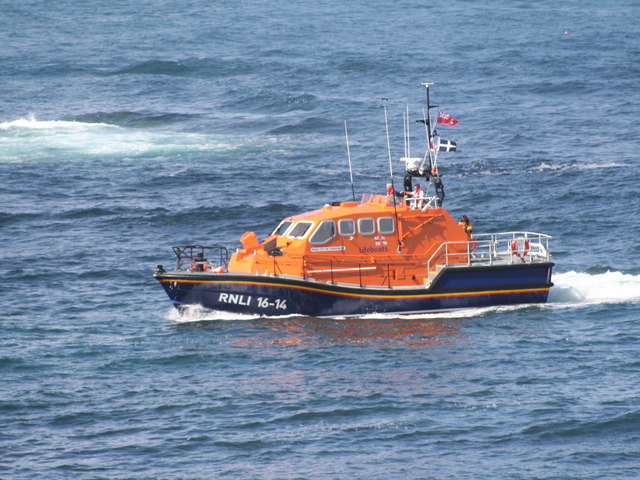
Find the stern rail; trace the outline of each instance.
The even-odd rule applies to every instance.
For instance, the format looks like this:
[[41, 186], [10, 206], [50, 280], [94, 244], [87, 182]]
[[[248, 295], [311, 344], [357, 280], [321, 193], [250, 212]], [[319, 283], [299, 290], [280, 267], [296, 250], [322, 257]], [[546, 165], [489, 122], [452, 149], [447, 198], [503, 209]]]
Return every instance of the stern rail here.
[[475, 265], [484, 266], [499, 264], [519, 264], [523, 263], [530, 264], [551, 262], [551, 255], [549, 249], [549, 241], [552, 237], [548, 235], [534, 232], [508, 232], [479, 234], [472, 237], [468, 242], [443, 242], [427, 262], [429, 284], [444, 267], [467, 266]]

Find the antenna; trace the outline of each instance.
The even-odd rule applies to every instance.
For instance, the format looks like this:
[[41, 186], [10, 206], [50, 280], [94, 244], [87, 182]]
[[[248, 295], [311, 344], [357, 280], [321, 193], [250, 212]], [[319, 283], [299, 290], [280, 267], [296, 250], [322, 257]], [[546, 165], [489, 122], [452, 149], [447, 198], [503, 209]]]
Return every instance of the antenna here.
[[404, 114], [404, 123], [405, 145], [405, 153], [404, 157], [411, 157], [410, 131], [409, 116], [409, 107], [407, 104]]
[[349, 145], [348, 133], [347, 126], [347, 122], [345, 119], [344, 123], [347, 152], [349, 169], [351, 187], [352, 191], [353, 200], [354, 202], [356, 201], [353, 177], [351, 159]]
[[437, 108], [437, 105], [430, 105], [430, 95], [429, 87], [435, 83], [429, 82], [424, 82], [420, 84], [425, 87], [426, 91], [427, 105], [427, 111], [428, 111], [433, 108]]
[[409, 156], [407, 152], [408, 151], [407, 134], [407, 113], [403, 111], [403, 121], [404, 141], [404, 157], [408, 157]]
[[[394, 182], [393, 181], [393, 173], [390, 143], [387, 111], [386, 104], [389, 99], [382, 98], [384, 111], [387, 142], [388, 155], [389, 163], [390, 179], [393, 191], [392, 197], [393, 201], [394, 213], [397, 225], [399, 225], [399, 221], [397, 211], [397, 206]], [[402, 249], [403, 243], [400, 237], [399, 226], [396, 230], [396, 234], [398, 243], [398, 248], [397, 250], [398, 254], [402, 254]], [[405, 150], [408, 146], [405, 139]], [[406, 121], [405, 124], [406, 127]]]
[[389, 166], [390, 176], [392, 180], [393, 177], [392, 160], [391, 153], [389, 133], [388, 122], [386, 102], [389, 101], [385, 98], [383, 98], [383, 103], [385, 122], [386, 133], [387, 143], [388, 154]]
[[429, 95], [429, 87], [433, 85], [435, 85], [435, 83], [431, 82], [422, 82], [421, 85], [423, 85], [425, 87], [427, 95], [427, 99]]

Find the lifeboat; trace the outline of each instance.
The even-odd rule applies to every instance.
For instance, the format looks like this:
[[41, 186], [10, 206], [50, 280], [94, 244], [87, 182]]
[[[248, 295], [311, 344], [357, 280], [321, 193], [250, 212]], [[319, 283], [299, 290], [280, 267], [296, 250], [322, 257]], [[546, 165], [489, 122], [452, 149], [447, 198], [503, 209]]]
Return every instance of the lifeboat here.
[[[525, 231], [473, 234], [469, 222], [457, 222], [443, 206], [444, 190], [437, 166], [437, 154], [441, 151], [451, 151], [453, 142], [442, 141], [431, 126], [439, 121], [439, 117], [423, 118], [428, 138], [425, 156], [413, 158], [405, 151], [404, 192], [396, 193], [392, 181], [388, 194], [366, 194], [358, 201], [333, 202], [313, 211], [293, 215], [283, 219], [265, 239], [259, 240], [255, 232], [249, 231], [240, 238], [241, 247], [232, 253], [224, 246], [187, 245], [172, 247], [177, 259], [175, 270], [169, 272], [160, 264], [154, 274], [177, 309], [196, 304], [212, 310], [273, 316], [300, 315], [323, 317], [357, 316], [374, 313], [395, 314], [425, 313], [469, 308], [546, 302], [551, 285], [552, 263], [549, 247], [550, 235]], [[427, 96], [427, 113], [431, 109]]]

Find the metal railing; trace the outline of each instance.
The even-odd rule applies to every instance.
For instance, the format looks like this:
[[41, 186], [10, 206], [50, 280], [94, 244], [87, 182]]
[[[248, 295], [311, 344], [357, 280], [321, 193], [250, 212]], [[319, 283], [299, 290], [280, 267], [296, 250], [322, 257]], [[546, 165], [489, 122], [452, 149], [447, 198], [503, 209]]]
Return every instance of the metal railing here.
[[217, 267], [222, 267], [226, 269], [228, 265], [229, 253], [227, 247], [216, 245], [211, 246], [197, 245], [189, 245], [185, 246], [173, 246], [172, 248], [177, 258], [176, 271], [188, 270], [195, 271], [205, 271]]
[[411, 196], [405, 197], [395, 197], [394, 195], [372, 194], [362, 194], [361, 204], [376, 204], [385, 205], [391, 207], [395, 206], [398, 207], [405, 207], [409, 209], [413, 209], [426, 211], [428, 209], [438, 207], [438, 198], [436, 195], [430, 196], [426, 196], [418, 201], [416, 204]]
[[503, 264], [542, 263], [551, 261], [551, 255], [549, 249], [549, 241], [552, 237], [545, 234], [530, 232], [502, 232], [474, 235], [471, 240], [464, 242], [448, 242], [442, 243], [429, 259], [427, 263], [429, 283], [445, 267], [458, 266]]
[[[343, 259], [320, 259], [316, 257], [304, 256], [302, 265], [303, 269], [302, 275], [304, 279], [335, 284], [358, 285], [361, 287], [367, 286], [392, 288], [392, 267], [397, 269], [400, 265], [395, 262], [382, 262], [374, 264], [360, 262], [354, 259], [350, 262]], [[407, 266], [415, 264], [407, 262]]]
[[[260, 274], [278, 276], [283, 275], [321, 282], [350, 284], [364, 286], [393, 288], [396, 284], [396, 272], [411, 270], [419, 277], [426, 274], [425, 285], [429, 285], [444, 267], [505, 265], [512, 264], [532, 264], [550, 262], [549, 240], [552, 236], [531, 232], [503, 232], [499, 233], [478, 234], [468, 241], [458, 242], [443, 242], [425, 263], [425, 256], [419, 255], [403, 256], [402, 260], [393, 258], [381, 258], [377, 263], [363, 263], [359, 257], [345, 258], [345, 256], [324, 258], [305, 255], [295, 258], [280, 256], [273, 256], [259, 265]], [[221, 246], [188, 245], [172, 247], [177, 258], [176, 271], [211, 271], [217, 267], [226, 272], [229, 256], [228, 248]]]

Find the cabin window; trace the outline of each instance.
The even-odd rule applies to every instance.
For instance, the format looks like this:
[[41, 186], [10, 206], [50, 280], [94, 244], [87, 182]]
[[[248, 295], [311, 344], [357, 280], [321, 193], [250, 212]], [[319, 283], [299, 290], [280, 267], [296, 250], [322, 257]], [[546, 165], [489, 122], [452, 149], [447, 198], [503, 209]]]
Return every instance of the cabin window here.
[[355, 235], [355, 221], [351, 219], [341, 219], [338, 223], [339, 232], [341, 236], [351, 236]]
[[289, 228], [293, 223], [292, 221], [288, 220], [283, 220], [278, 226], [272, 233], [272, 235], [276, 235], [283, 236]]
[[304, 238], [309, 231], [313, 224], [313, 222], [309, 221], [299, 221], [292, 227], [287, 236], [290, 238]]
[[373, 235], [375, 232], [375, 224], [374, 219], [370, 218], [362, 218], [358, 220], [358, 230], [361, 235]]
[[335, 237], [336, 231], [335, 224], [333, 220], [328, 220], [320, 223], [319, 225], [309, 240], [309, 243], [314, 244], [322, 244], [326, 243], [330, 240]]
[[380, 234], [390, 234], [394, 233], [395, 229], [394, 219], [391, 217], [382, 217], [378, 219], [378, 230]]

